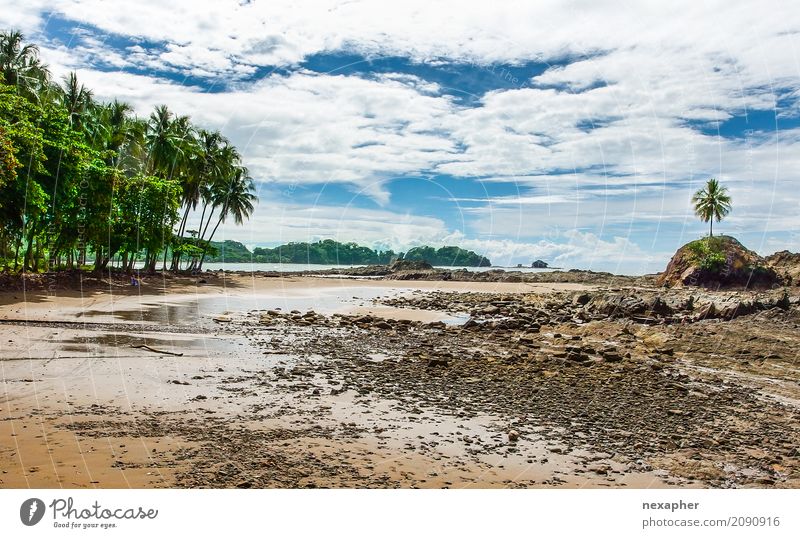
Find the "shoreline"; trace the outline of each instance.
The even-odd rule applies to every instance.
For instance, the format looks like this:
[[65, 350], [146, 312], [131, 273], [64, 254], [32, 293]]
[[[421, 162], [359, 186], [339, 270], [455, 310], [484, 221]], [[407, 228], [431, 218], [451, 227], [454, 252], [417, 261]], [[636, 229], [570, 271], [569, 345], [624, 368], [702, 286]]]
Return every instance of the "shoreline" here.
[[[593, 283], [379, 279], [205, 274], [198, 277], [145, 278], [139, 288], [113, 282], [77, 290], [0, 291], [0, 368], [3, 378], [3, 407], [0, 487], [680, 487], [800, 487], [800, 460], [796, 451], [800, 437], [800, 371], [794, 350], [800, 347], [800, 294], [793, 288], [785, 304], [780, 291], [718, 292], [622, 285], [617, 278]], [[761, 440], [766, 431], [781, 431], [780, 439]], [[712, 314], [703, 301], [718, 305]]]

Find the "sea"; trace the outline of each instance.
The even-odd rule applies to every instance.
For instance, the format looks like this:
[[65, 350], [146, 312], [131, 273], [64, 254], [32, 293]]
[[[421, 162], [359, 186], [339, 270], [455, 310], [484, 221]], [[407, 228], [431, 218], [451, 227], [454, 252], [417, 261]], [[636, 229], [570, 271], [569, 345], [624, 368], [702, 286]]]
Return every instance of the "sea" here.
[[[333, 269], [344, 269], [356, 267], [361, 267], [358, 265], [337, 265], [315, 264], [273, 263], [240, 263], [223, 262], [219, 263], [204, 263], [203, 268], [205, 270], [247, 271], [252, 272], [260, 271], [289, 272], [314, 271]], [[500, 267], [496, 266], [488, 267], [435, 266], [435, 268], [454, 271], [459, 270], [464, 270], [476, 272], [482, 272], [494, 270], [516, 271], [526, 273], [544, 272], [553, 271], [559, 269], [543, 269], [527, 267]]]

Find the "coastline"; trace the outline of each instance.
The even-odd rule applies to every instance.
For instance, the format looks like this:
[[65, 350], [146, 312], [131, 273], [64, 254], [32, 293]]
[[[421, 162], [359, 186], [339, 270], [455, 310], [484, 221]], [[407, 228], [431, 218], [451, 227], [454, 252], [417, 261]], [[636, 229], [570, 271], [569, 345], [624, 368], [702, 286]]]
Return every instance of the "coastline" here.
[[[781, 291], [725, 292], [658, 289], [634, 278], [591, 274], [589, 282], [487, 281], [345, 278], [321, 276], [204, 273], [198, 277], [157, 275], [144, 278], [138, 288], [111, 280], [75, 289], [0, 291], [0, 366], [3, 376], [3, 435], [1, 487], [648, 487], [798, 487], [800, 468], [797, 452], [800, 369], [796, 363], [799, 292], [792, 288], [784, 305]], [[702, 301], [735, 301], [744, 304], [759, 300], [760, 308], [730, 317], [702, 316]], [[782, 439], [760, 440], [769, 428], [782, 432]], [[697, 304], [689, 311], [684, 302], [693, 294]]]

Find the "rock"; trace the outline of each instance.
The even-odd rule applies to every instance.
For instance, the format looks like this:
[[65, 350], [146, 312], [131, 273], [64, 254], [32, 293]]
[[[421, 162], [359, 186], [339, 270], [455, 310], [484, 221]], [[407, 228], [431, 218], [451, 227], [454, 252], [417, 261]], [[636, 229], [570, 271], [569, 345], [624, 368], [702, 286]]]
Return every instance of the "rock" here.
[[780, 275], [786, 285], [791, 285], [800, 286], [800, 253], [794, 253], [784, 250], [775, 253], [765, 258], [766, 262]]
[[589, 303], [590, 299], [589, 295], [585, 293], [579, 293], [574, 296], [572, 301], [573, 305], [585, 305]]
[[375, 322], [372, 326], [379, 329], [388, 330], [392, 329], [392, 325], [383, 319], [382, 321], [379, 321]]
[[440, 358], [432, 358], [428, 360], [427, 364], [427, 368], [431, 368], [446, 367], [448, 366], [448, 362], [446, 359]]
[[433, 270], [433, 267], [428, 262], [421, 260], [417, 261], [405, 260], [397, 260], [388, 267], [391, 272], [410, 271]]
[[770, 288], [781, 283], [782, 279], [767, 261], [756, 253], [747, 249], [731, 236], [717, 236], [702, 239], [688, 243], [680, 248], [671, 259], [666, 269], [656, 280], [656, 285], [671, 287], [696, 286], [711, 288]]
[[548, 268], [548, 264], [545, 262], [541, 260], [535, 260], [531, 265], [532, 268]]
[[461, 327], [464, 329], [470, 329], [478, 326], [479, 324], [474, 318], [470, 317]]
[[652, 314], [657, 314], [663, 316], [667, 316], [672, 314], [673, 312], [672, 308], [659, 296], [656, 296], [647, 302], [647, 307], [648, 311]]
[[513, 429], [508, 432], [508, 438], [509, 442], [514, 443], [518, 441], [520, 436], [518, 431], [517, 431]]

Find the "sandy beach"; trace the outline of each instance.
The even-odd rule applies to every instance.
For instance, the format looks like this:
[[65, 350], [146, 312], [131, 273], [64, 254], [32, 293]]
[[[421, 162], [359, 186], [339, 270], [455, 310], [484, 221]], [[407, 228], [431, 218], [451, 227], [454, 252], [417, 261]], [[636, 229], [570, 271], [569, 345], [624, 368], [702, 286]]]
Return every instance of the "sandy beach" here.
[[[602, 296], [656, 292], [577, 283], [432, 281], [212, 274], [202, 277], [150, 277], [137, 287], [116, 283], [77, 290], [0, 292], [0, 361], [2, 410], [0, 458], [2, 487], [669, 487], [748, 486], [798, 487], [798, 418], [797, 303], [763, 321], [763, 312], [728, 320], [711, 319], [680, 323], [609, 316], [579, 319]], [[764, 355], [747, 361], [734, 358], [751, 344]], [[769, 355], [756, 339], [771, 338]], [[739, 338], [725, 338], [723, 331], [734, 331]]]

